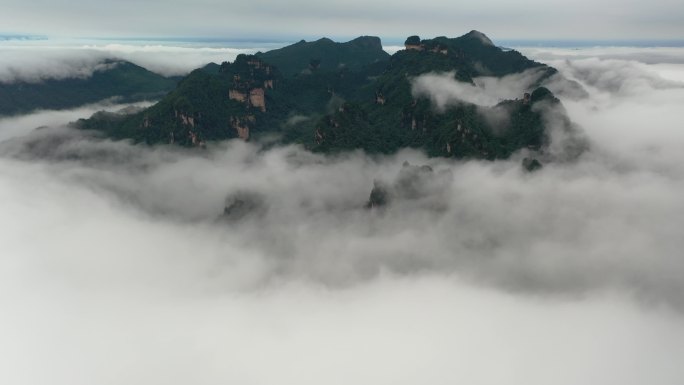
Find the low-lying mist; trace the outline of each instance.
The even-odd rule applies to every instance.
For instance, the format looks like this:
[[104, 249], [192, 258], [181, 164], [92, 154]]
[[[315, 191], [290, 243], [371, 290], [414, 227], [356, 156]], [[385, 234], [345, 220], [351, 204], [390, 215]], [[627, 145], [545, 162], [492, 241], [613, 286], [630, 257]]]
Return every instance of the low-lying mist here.
[[[239, 141], [212, 143], [205, 151], [117, 142], [65, 127], [65, 122], [81, 112], [47, 112], [0, 121], [0, 251], [0, 296], [6, 315], [0, 318], [0, 358], [9, 365], [0, 374], [3, 384], [211, 384], [228, 383], [367, 384], [465, 383], [530, 384], [681, 384], [684, 374], [679, 358], [684, 354], [684, 258], [684, 137], [680, 112], [684, 91], [678, 82], [661, 82], [660, 68], [613, 58], [569, 60], [562, 73], [586, 86], [590, 98], [563, 101], [571, 119], [583, 127], [592, 147], [573, 162], [552, 162], [533, 173], [522, 170], [520, 153], [507, 161], [455, 161], [406, 150], [390, 156], [372, 156], [357, 151], [328, 157], [296, 146], [265, 147]], [[383, 209], [365, 207], [376, 182], [402, 190]], [[630, 82], [636, 70], [644, 72], [637, 89], [613, 85]], [[425, 164], [433, 171], [418, 177], [409, 172]], [[599, 79], [587, 75], [611, 70]]]

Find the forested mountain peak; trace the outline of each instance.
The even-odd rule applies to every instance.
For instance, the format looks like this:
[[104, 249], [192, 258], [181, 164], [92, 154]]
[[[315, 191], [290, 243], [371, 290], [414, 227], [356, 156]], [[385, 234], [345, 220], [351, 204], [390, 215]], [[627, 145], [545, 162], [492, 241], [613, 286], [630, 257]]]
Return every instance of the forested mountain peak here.
[[[310, 42], [302, 41], [280, 49], [254, 55], [239, 55], [232, 63], [212, 64], [193, 72], [180, 82], [177, 88], [157, 104], [136, 114], [114, 120], [98, 118], [79, 121], [80, 127], [103, 130], [113, 137], [130, 138], [148, 143], [171, 143], [192, 146], [204, 146], [208, 141], [234, 138], [254, 140], [265, 134], [278, 134], [281, 142], [302, 144], [314, 151], [329, 152], [358, 149], [373, 153], [390, 153], [405, 147], [420, 147], [430, 155], [463, 158], [504, 158], [521, 149], [542, 153], [549, 140], [549, 121], [544, 114], [552, 106], [560, 105], [559, 100], [544, 86], [548, 80], [558, 76], [555, 69], [528, 59], [518, 52], [495, 47], [483, 33], [472, 31], [458, 38], [438, 37], [426, 40], [414, 35], [406, 39], [406, 48], [390, 56], [382, 50], [380, 39], [366, 35], [341, 44], [325, 38]], [[483, 77], [490, 79], [527, 79], [507, 86], [515, 91], [514, 98], [491, 104], [480, 104], [466, 94], [483, 91], [477, 86]], [[574, 128], [561, 109], [554, 116], [554, 124], [569, 132]], [[440, 76], [440, 88], [428, 83], [417, 93], [416, 84], [425, 76]], [[449, 92], [449, 102], [436, 105], [434, 100], [446, 97], [440, 93]], [[444, 83], [453, 85], [453, 90], [444, 87]]]

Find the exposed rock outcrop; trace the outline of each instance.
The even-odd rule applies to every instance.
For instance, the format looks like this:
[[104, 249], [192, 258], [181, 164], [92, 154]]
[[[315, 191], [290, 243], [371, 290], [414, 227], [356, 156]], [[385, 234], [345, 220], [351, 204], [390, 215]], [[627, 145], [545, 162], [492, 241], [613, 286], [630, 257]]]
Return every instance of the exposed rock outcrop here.
[[365, 207], [371, 209], [381, 208], [386, 206], [389, 202], [389, 187], [383, 183], [375, 179], [373, 188], [371, 191], [369, 199]]
[[248, 115], [244, 117], [239, 117], [231, 116], [230, 120], [230, 124], [233, 129], [235, 129], [238, 137], [246, 141], [250, 138], [250, 125], [253, 125], [257, 119], [252, 115]]
[[259, 108], [262, 112], [266, 112], [265, 92], [263, 88], [256, 88], [249, 91], [249, 104], [255, 108]]
[[246, 94], [235, 89], [230, 89], [229, 92], [229, 99], [239, 101], [237, 102], [245, 103], [247, 100], [247, 94]]
[[385, 97], [382, 92], [378, 91], [375, 95], [375, 104], [379, 105], [383, 105], [387, 102], [386, 101]]
[[[205, 145], [204, 141], [202, 141], [197, 133], [189, 129], [188, 133], [188, 137], [192, 146], [204, 147]], [[173, 137], [170, 138], [173, 140]]]
[[195, 121], [194, 117], [189, 116], [185, 114], [181, 114], [180, 117], [180, 119], [183, 125], [187, 125], [191, 127], [195, 127]]
[[266, 107], [265, 92], [264, 88], [254, 88], [244, 92], [237, 89], [229, 89], [229, 99], [238, 101], [238, 102], [247, 104], [248, 107], [252, 107], [260, 109], [262, 112], [266, 112]]

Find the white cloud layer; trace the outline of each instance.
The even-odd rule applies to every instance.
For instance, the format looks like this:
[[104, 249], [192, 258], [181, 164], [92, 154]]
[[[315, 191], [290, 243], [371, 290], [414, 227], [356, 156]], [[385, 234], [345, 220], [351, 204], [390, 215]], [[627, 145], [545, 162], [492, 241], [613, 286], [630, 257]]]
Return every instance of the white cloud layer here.
[[586, 47], [579, 49], [572, 49], [541, 47], [517, 47], [515, 48], [528, 57], [548, 63], [555, 63], [559, 59], [568, 59], [574, 61], [580, 59], [596, 58], [601, 59], [614, 59], [631, 62], [637, 62], [651, 65], [660, 64], [684, 64], [684, 50], [680, 47], [631, 47], [627, 46], [619, 47], [613, 47], [598, 46], [594, 47]]
[[49, 79], [86, 78], [91, 76], [94, 71], [103, 70], [103, 61], [109, 59], [119, 59], [132, 62], [153, 72], [166, 76], [184, 75], [211, 62], [233, 61], [239, 53], [256, 53], [259, 48], [235, 48], [189, 47], [162, 45], [103, 44], [73, 45], [46, 45], [42, 42], [31, 42], [20, 45], [12, 44], [0, 44], [0, 83], [12, 83], [17, 81], [38, 82]]
[[[684, 218], [684, 137], [679, 109], [684, 101], [684, 90], [643, 75], [637, 89], [596, 85], [632, 80], [634, 68], [651, 73], [660, 69], [611, 58], [598, 60], [573, 59], [561, 70], [582, 82], [591, 93], [588, 99], [564, 102], [572, 119], [583, 125], [592, 149], [575, 162], [550, 164], [533, 174], [522, 172], [519, 161], [463, 162], [427, 158], [414, 150], [379, 158], [353, 153], [329, 158], [293, 146], [266, 150], [237, 141], [216, 144], [201, 152], [163, 146], [152, 148], [110, 141], [57, 126], [73, 116], [44, 111], [28, 117], [0, 120], [4, 135], [0, 148], [0, 297], [5, 309], [0, 321], [0, 359], [8, 365], [0, 373], [0, 382], [15, 384], [211, 384], [228, 383], [341, 384], [490, 383], [499, 384], [681, 384], [684, 378], [680, 357], [684, 354], [684, 263], [682, 259]], [[393, 183], [404, 161], [432, 165], [436, 178], [426, 178], [413, 195], [394, 201], [384, 212], [363, 209], [375, 179]], [[218, 219], [235, 195], [253, 197], [256, 210], [240, 218]], [[52, 121], [55, 127], [34, 131], [30, 128]], [[574, 68], [601, 77], [575, 76]], [[683, 65], [668, 70], [684, 74]], [[478, 97], [498, 98], [484, 92]]]

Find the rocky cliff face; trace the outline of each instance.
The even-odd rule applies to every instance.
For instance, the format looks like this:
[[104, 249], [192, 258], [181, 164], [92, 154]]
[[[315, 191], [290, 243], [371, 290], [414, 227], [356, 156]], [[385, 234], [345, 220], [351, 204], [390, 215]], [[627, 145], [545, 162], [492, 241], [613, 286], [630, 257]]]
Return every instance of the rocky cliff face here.
[[245, 141], [249, 139], [250, 135], [250, 126], [253, 126], [257, 119], [252, 115], [248, 115], [243, 117], [235, 116], [230, 116], [230, 126], [237, 132], [237, 137]]
[[[195, 118], [187, 113], [183, 112], [179, 112], [178, 110], [174, 110], [174, 116], [179, 120], [180, 124], [194, 128], [195, 126]], [[147, 122], [147, 123], [149, 127], [149, 119], [144, 120]]]
[[247, 94], [235, 89], [230, 89], [229, 92], [229, 99], [239, 101], [237, 102], [243, 103], [247, 102]]
[[265, 93], [263, 88], [256, 88], [250, 90], [249, 97], [249, 103], [251, 107], [259, 108], [262, 112], [266, 112], [266, 108]]

